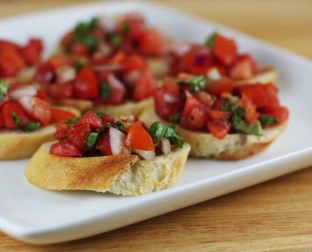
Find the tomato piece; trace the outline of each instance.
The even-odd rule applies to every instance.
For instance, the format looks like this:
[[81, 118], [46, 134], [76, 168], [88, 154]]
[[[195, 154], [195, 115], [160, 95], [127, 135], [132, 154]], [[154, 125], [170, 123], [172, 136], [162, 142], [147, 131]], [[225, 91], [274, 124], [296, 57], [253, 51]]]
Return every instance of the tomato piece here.
[[72, 118], [76, 117], [76, 115], [69, 111], [57, 108], [51, 108], [51, 119], [52, 123], [63, 121], [66, 121]]
[[41, 40], [32, 38], [32, 39], [29, 40], [28, 44], [23, 47], [21, 47], [19, 51], [24, 59], [28, 64], [29, 65], [34, 65], [40, 63], [41, 59], [41, 55], [43, 50], [43, 44]]
[[31, 119], [39, 122], [43, 125], [47, 125], [50, 124], [52, 115], [51, 110], [51, 105], [46, 101], [40, 99], [36, 97], [22, 97], [19, 101]]
[[74, 82], [74, 96], [77, 98], [84, 98], [82, 99], [89, 98], [94, 98], [98, 96], [99, 94], [98, 90], [98, 86], [96, 78], [93, 72], [90, 68], [84, 67], [79, 72], [75, 81]]
[[278, 97], [278, 89], [274, 84], [270, 83], [270, 84], [263, 85], [263, 87], [265, 91], [267, 98], [267, 104], [264, 106], [275, 107], [279, 107], [280, 105], [280, 103]]
[[76, 125], [70, 129], [67, 133], [67, 138], [70, 143], [79, 149], [80, 152], [84, 152], [83, 151], [85, 147], [86, 140], [91, 130], [89, 125], [87, 124], [78, 124], [80, 125]]
[[2, 113], [0, 113], [0, 127], [5, 127], [5, 122], [4, 117]]
[[122, 72], [124, 74], [130, 73], [131, 72], [135, 70], [140, 71], [140, 72], [145, 70], [147, 69], [147, 65], [145, 59], [142, 57], [138, 55], [132, 55], [128, 57], [124, 64], [124, 66]]
[[232, 64], [236, 58], [237, 48], [235, 41], [231, 39], [225, 37], [218, 34], [214, 42], [212, 49], [213, 54], [225, 65], [228, 66]]
[[48, 84], [46, 87], [46, 91], [48, 95], [49, 96], [53, 99], [58, 99], [73, 98], [74, 96], [74, 86], [72, 82], [68, 82], [66, 83], [56, 83]]
[[278, 107], [272, 107], [268, 108], [268, 107], [262, 110], [261, 109], [262, 114], [267, 114], [278, 118], [279, 122], [278, 122], [279, 124], [283, 123], [288, 119], [289, 115], [289, 111], [286, 107], [280, 106]]
[[116, 123], [115, 118], [113, 116], [106, 114], [102, 117], [102, 121], [103, 127], [104, 127], [108, 125], [112, 125]]
[[75, 127], [77, 127], [82, 124], [87, 124], [89, 125], [91, 130], [97, 130], [103, 127], [102, 120], [96, 113], [92, 111], [88, 111], [75, 123]]
[[208, 114], [210, 118], [224, 120], [228, 120], [230, 116], [230, 112], [227, 112], [214, 109], [211, 109], [207, 111], [207, 115]]
[[147, 98], [152, 97], [154, 91], [157, 87], [158, 85], [156, 80], [153, 76], [151, 72], [148, 70], [147, 70], [143, 72], [142, 73], [138, 80], [135, 84], [133, 88], [132, 95], [133, 100], [136, 101], [140, 101]]
[[137, 40], [141, 35], [146, 28], [144, 21], [144, 18], [140, 15], [134, 14], [130, 14], [125, 16], [123, 21], [119, 24], [118, 31], [128, 37], [132, 40]]
[[234, 79], [237, 80], [247, 80], [251, 78], [256, 74], [258, 73], [257, 65], [251, 55], [247, 54], [242, 54], [244, 55], [239, 55], [235, 60], [235, 61], [229, 70], [229, 76]]
[[7, 51], [2, 51], [0, 54], [0, 77], [9, 77], [17, 75], [22, 69], [26, 66], [24, 61], [22, 57], [20, 56], [16, 50], [5, 50]]
[[261, 107], [265, 106], [268, 102], [268, 97], [264, 86], [266, 86], [267, 85], [257, 84], [249, 84], [251, 85], [246, 85], [238, 86], [236, 89], [236, 93], [237, 91], [240, 96], [244, 95], [251, 99], [255, 106], [260, 107]]
[[36, 97], [42, 100], [47, 101], [48, 101], [47, 95], [46, 94], [42, 89], [38, 89], [37, 92]]
[[44, 64], [39, 66], [35, 74], [34, 79], [37, 82], [42, 85], [43, 84], [52, 82], [53, 79], [55, 75], [54, 70], [54, 69], [51, 65], [47, 64]]
[[186, 99], [186, 100], [183, 111], [183, 116], [187, 117], [188, 116], [190, 115], [191, 111], [195, 108], [203, 109], [204, 107], [204, 106], [200, 101], [196, 99], [193, 95], [189, 94]]
[[214, 105], [215, 101], [214, 97], [210, 94], [204, 91], [199, 91], [193, 94], [193, 96], [199, 101], [207, 108], [211, 108]]
[[56, 132], [54, 136], [57, 140], [60, 140], [66, 137], [67, 133], [73, 125], [72, 124], [68, 124], [61, 122], [56, 124], [55, 123]]
[[154, 56], [161, 56], [164, 52], [164, 44], [162, 36], [156, 31], [151, 29], [146, 29], [141, 35], [139, 39], [138, 44], [139, 50], [141, 50], [143, 54]]
[[70, 50], [73, 55], [80, 56], [86, 56], [90, 54], [90, 52], [91, 52], [89, 47], [83, 43], [81, 42], [76, 42], [74, 43], [73, 43], [70, 49]]
[[130, 147], [142, 150], [145, 150], [154, 151], [155, 149], [153, 141], [151, 137], [147, 131], [141, 124], [138, 120], [130, 126], [126, 128], [127, 132], [126, 138], [125, 142], [126, 146], [130, 146]]
[[82, 157], [82, 154], [77, 147], [74, 146], [66, 139], [60, 142], [56, 143], [54, 143], [50, 148], [49, 153], [54, 155], [66, 157]]
[[124, 62], [127, 58], [126, 54], [123, 52], [122, 51], [118, 51], [110, 60], [110, 63], [113, 64], [120, 64], [124, 63]]
[[212, 118], [208, 118], [207, 124], [207, 128], [210, 133], [216, 138], [221, 140], [225, 138], [228, 133], [229, 133], [231, 128], [231, 124], [228, 120], [216, 119]]
[[62, 56], [52, 56], [47, 62], [47, 64], [53, 68], [53, 69], [57, 69], [55, 68], [65, 65], [70, 64], [70, 63], [69, 59]]
[[1, 52], [9, 50], [13, 50], [16, 51], [20, 48], [19, 47], [16, 43], [6, 40], [0, 39], [0, 55], [1, 53]]
[[110, 141], [110, 137], [108, 129], [107, 131], [103, 132], [100, 136], [97, 142], [96, 147], [99, 150], [105, 155], [113, 155], [111, 148]]
[[[6, 103], [5, 103], [2, 109], [3, 118], [5, 123], [6, 128], [14, 128], [12, 129], [20, 128], [24, 127], [30, 120], [26, 112], [22, 106], [16, 101], [10, 101]], [[14, 117], [13, 115], [14, 112]]]
[[209, 93], [215, 95], [220, 95], [225, 92], [232, 94], [232, 93], [234, 86], [234, 82], [231, 80], [227, 78], [221, 78], [221, 79], [210, 81], [207, 84], [205, 90]]
[[245, 110], [245, 120], [248, 122], [255, 124], [258, 122], [258, 114], [256, 108], [256, 107], [250, 98], [244, 94], [242, 94], [241, 101]]
[[200, 129], [202, 129], [205, 125], [207, 122], [207, 117], [206, 112], [204, 108], [199, 108], [197, 107], [192, 109], [187, 117], [187, 123], [188, 123], [187, 127], [193, 130]]

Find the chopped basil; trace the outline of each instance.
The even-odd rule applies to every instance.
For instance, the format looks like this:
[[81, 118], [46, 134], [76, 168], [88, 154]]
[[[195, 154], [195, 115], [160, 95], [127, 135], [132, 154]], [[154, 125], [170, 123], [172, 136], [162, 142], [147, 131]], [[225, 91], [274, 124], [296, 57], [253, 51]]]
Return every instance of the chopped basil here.
[[9, 85], [4, 81], [0, 80], [0, 102], [7, 96], [8, 90]]
[[81, 37], [81, 42], [87, 46], [88, 48], [92, 49], [92, 50], [96, 48], [98, 42], [96, 38], [93, 36], [87, 35], [89, 36], [86, 36], [82, 38]]
[[90, 150], [94, 147], [99, 136], [99, 133], [95, 132], [90, 132], [87, 137], [84, 150], [85, 152]]
[[229, 112], [231, 113], [230, 120], [232, 123], [233, 129], [240, 133], [258, 135], [262, 135], [262, 128], [260, 123], [259, 122], [255, 124], [249, 123], [247, 123], [244, 119], [245, 114], [245, 110], [243, 106], [240, 105], [236, 107], [232, 105], [228, 100], [223, 106], [221, 109], [223, 111]]
[[74, 31], [74, 39], [77, 41], [81, 42], [87, 46], [88, 48], [93, 49], [95, 48], [97, 44], [97, 40], [94, 36], [90, 35], [90, 33], [95, 27], [96, 29], [97, 20], [95, 17], [88, 22], [82, 22], [78, 23]]
[[122, 122], [118, 120], [115, 125], [111, 125], [114, 127], [119, 130], [123, 132], [126, 132], [125, 127], [125, 126]]
[[27, 123], [24, 129], [24, 131], [29, 132], [37, 130], [41, 127], [41, 124], [39, 122], [35, 122], [31, 121], [32, 122]]
[[96, 114], [97, 116], [102, 118], [105, 114], [104, 112], [96, 112]]
[[181, 118], [181, 113], [174, 113], [176, 114], [172, 114], [169, 118], [169, 122], [175, 123], [179, 123], [179, 122]]
[[195, 76], [186, 80], [181, 80], [177, 82], [180, 84], [181, 84], [189, 86], [191, 88], [191, 92], [197, 92], [205, 89], [207, 81], [207, 77], [200, 75], [199, 76]]
[[121, 26], [121, 30], [124, 34], [128, 34], [130, 31], [130, 27], [128, 23], [123, 23]]
[[10, 111], [10, 113], [13, 119], [13, 121], [15, 125], [19, 125], [23, 123], [22, 119], [13, 111]]
[[101, 83], [99, 88], [100, 96], [105, 99], [107, 99], [111, 97], [112, 93], [112, 92], [109, 86], [105, 83]]
[[158, 141], [164, 137], [168, 138], [170, 142], [171, 143], [181, 148], [182, 147], [185, 140], [183, 136], [182, 136], [177, 132], [175, 131], [174, 127], [165, 125], [163, 123], [159, 122], [155, 122], [150, 126], [149, 133], [150, 135]]
[[120, 35], [113, 33], [109, 35], [109, 40], [112, 45], [116, 46], [122, 43], [122, 37]]
[[83, 62], [79, 61], [76, 62], [75, 70], [76, 68], [76, 73], [80, 72], [81, 69], [85, 67], [85, 64]]
[[264, 125], [270, 125], [274, 123], [278, 123], [279, 121], [280, 120], [276, 117], [269, 115], [266, 114], [259, 117], [260, 122]]
[[215, 40], [218, 35], [218, 34], [219, 33], [215, 32], [211, 34], [207, 39], [205, 43], [205, 47], [206, 46], [210, 48], [212, 48], [215, 42]]
[[64, 122], [67, 124], [74, 124], [82, 118], [82, 116], [77, 116], [79, 117], [72, 118]]

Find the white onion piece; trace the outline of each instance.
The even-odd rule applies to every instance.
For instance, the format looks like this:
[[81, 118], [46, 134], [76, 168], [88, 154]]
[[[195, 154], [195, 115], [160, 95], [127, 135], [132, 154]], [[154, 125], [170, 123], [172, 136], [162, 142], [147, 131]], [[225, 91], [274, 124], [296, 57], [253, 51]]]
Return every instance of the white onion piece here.
[[115, 87], [117, 89], [124, 89], [124, 86], [122, 82], [117, 78], [116, 77], [114, 74], [109, 74], [107, 78], [108, 84], [110, 84], [110, 86]]
[[132, 148], [132, 152], [138, 155], [143, 159], [148, 160], [146, 161], [150, 161], [154, 159], [156, 155], [154, 151], [143, 150], [135, 148]]
[[60, 66], [56, 68], [56, 79], [58, 83], [63, 83], [71, 81], [75, 79], [77, 74], [76, 73], [76, 69], [74, 67], [66, 65], [62, 66]]
[[33, 107], [32, 103], [35, 102], [35, 98], [34, 97], [24, 96], [25, 97], [21, 97], [18, 101], [27, 112], [31, 113], [33, 111]]
[[173, 103], [177, 101], [179, 99], [173, 95], [169, 93], [165, 93], [164, 96], [164, 101], [169, 103]]
[[127, 148], [125, 145], [125, 136], [122, 132], [115, 128], [111, 127], [109, 129], [109, 141], [111, 150], [113, 155], [116, 155], [121, 154], [125, 152]]
[[168, 50], [172, 52], [178, 56], [182, 56], [188, 52], [191, 48], [191, 45], [188, 43], [183, 41], [177, 40], [171, 40], [169, 45], [169, 49]]
[[206, 74], [207, 77], [212, 80], [218, 80], [222, 77], [221, 76], [217, 68], [213, 68], [209, 70], [208, 70]]
[[123, 77], [126, 82], [131, 86], [136, 83], [138, 79], [139, 79], [141, 74], [140, 75], [140, 71], [136, 70], [131, 71], [130, 73], [128, 73]]
[[104, 65], [99, 65], [91, 67], [94, 69], [92, 70], [99, 71], [114, 71], [121, 70], [123, 67], [123, 65], [117, 64], [108, 64]]
[[117, 24], [115, 19], [113, 17], [105, 15], [101, 16], [100, 16], [98, 20], [98, 24], [105, 32], [110, 33], [115, 32], [117, 28]]
[[18, 100], [24, 96], [31, 97], [35, 96], [37, 93], [37, 88], [34, 86], [23, 86], [19, 88], [10, 92], [9, 94], [10, 98], [14, 100]]
[[161, 149], [163, 153], [167, 155], [168, 154], [171, 152], [171, 146], [170, 142], [168, 138], [163, 137], [160, 141], [161, 143]]

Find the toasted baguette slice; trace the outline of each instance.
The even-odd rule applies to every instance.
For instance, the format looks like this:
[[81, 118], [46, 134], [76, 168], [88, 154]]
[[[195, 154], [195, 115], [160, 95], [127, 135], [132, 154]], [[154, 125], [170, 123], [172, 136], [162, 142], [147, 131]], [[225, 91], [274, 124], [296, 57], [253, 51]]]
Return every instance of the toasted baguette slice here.
[[[43, 143], [51, 141], [54, 137], [56, 130], [54, 125], [49, 125], [43, 127], [38, 130], [30, 132], [25, 132], [21, 130], [0, 129], [0, 160], [13, 160], [27, 158], [31, 157]], [[78, 116], [80, 113], [79, 111], [73, 108], [59, 107], [68, 110]]]
[[[176, 131], [180, 133], [191, 146], [190, 156], [197, 157], [212, 158], [222, 160], [237, 160], [249, 157], [262, 151], [267, 147], [282, 133], [288, 123], [286, 122], [277, 126], [276, 126], [263, 129], [263, 135], [259, 136], [242, 134], [228, 134], [224, 139], [220, 140], [216, 138], [211, 134], [207, 133], [195, 132], [184, 129], [178, 126], [176, 127]], [[143, 112], [139, 117], [139, 119], [149, 124], [150, 124], [154, 121], [161, 121], [154, 111], [154, 107], [149, 107], [143, 111]]]
[[247, 80], [239, 81], [235, 81], [235, 85], [242, 85], [256, 83], [266, 84], [274, 82], [276, 82], [276, 81], [278, 77], [278, 71], [273, 67], [264, 65], [259, 67], [259, 73], [252, 78]]
[[58, 100], [50, 100], [51, 104], [55, 105], [56, 106], [60, 106], [73, 107], [77, 109], [82, 113], [87, 112], [85, 111], [92, 110], [93, 108], [93, 104], [91, 100], [83, 99], [62, 99]]
[[185, 164], [190, 148], [189, 144], [185, 143], [182, 148], [176, 148], [166, 156], [157, 156], [153, 161], [142, 160], [136, 155], [116, 155], [100, 157], [86, 157], [82, 158], [70, 157], [61, 157], [49, 154], [49, 150], [52, 143], [50, 142], [41, 146], [31, 159], [25, 170], [25, 175], [29, 182], [35, 185], [46, 189], [59, 190], [88, 190], [100, 192], [109, 192], [129, 196], [133, 196], [145, 194], [167, 188], [173, 185], [181, 173]]

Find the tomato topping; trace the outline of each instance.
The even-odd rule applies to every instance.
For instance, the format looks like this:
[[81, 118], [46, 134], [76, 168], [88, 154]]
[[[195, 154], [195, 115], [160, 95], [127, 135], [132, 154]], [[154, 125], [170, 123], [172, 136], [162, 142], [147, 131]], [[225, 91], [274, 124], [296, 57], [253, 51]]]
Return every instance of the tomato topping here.
[[221, 79], [210, 81], [207, 83], [206, 88], [205, 90], [209, 93], [215, 95], [220, 95], [225, 92], [229, 93], [231, 94], [233, 90], [234, 86], [234, 82], [230, 79], [226, 78], [221, 78]]
[[261, 107], [265, 106], [268, 102], [268, 99], [264, 85], [260, 84], [249, 84], [251, 85], [246, 85], [238, 86], [236, 89], [236, 90], [240, 95], [241, 97], [242, 95], [246, 96], [251, 99], [251, 100], [257, 107]]
[[143, 72], [135, 84], [133, 88], [133, 90], [132, 97], [134, 101], [139, 101], [147, 98], [152, 97], [154, 91], [157, 87], [158, 85], [156, 79], [155, 79], [150, 71], [147, 70]]
[[220, 140], [225, 138], [228, 133], [229, 133], [231, 128], [231, 124], [228, 120], [216, 119], [212, 118], [208, 118], [207, 124], [207, 128], [210, 133], [215, 137]]
[[104, 131], [100, 136], [97, 143], [96, 148], [101, 151], [104, 155], [113, 155], [111, 148], [110, 142], [110, 138], [109, 131]]
[[164, 44], [162, 38], [162, 37], [157, 31], [150, 29], [146, 29], [141, 35], [138, 42], [138, 46], [141, 51], [145, 54], [155, 56], [161, 56], [164, 52]]
[[62, 123], [58, 123], [55, 125], [56, 131], [56, 132], [54, 136], [57, 140], [61, 140], [61, 139], [65, 138], [67, 133], [72, 126], [72, 124], [68, 124], [61, 122]]
[[278, 107], [267, 107], [261, 110], [262, 115], [263, 114], [267, 114], [278, 118], [278, 122], [279, 124], [283, 123], [288, 119], [289, 115], [289, 111], [286, 107], [280, 106]]
[[78, 125], [76, 125], [70, 129], [67, 133], [67, 137], [68, 141], [78, 148], [80, 152], [84, 152], [83, 151], [85, 147], [86, 140], [90, 131], [91, 131], [90, 126], [87, 124], [81, 124], [81, 123]]
[[91, 130], [95, 130], [99, 129], [103, 126], [102, 124], [102, 120], [96, 113], [92, 111], [87, 111], [75, 124], [75, 126], [78, 126], [82, 124], [87, 124], [89, 125]]
[[243, 54], [236, 57], [235, 61], [229, 70], [229, 76], [234, 79], [239, 80], [247, 80], [253, 77], [258, 71], [257, 66], [254, 60], [251, 55], [247, 54]]
[[18, 74], [26, 65], [23, 58], [20, 56], [16, 50], [5, 50], [7, 51], [2, 51], [0, 54], [0, 76], [3, 77], [10, 77]]
[[90, 68], [84, 67], [79, 72], [74, 82], [74, 94], [76, 98], [93, 98], [97, 97], [99, 93], [98, 90], [98, 86], [96, 78], [93, 72]]
[[0, 39], [0, 55], [1, 53], [1, 52], [9, 50], [14, 50], [16, 51], [20, 48], [19, 47], [16, 43], [9, 41]]
[[82, 155], [82, 154], [77, 147], [73, 146], [69, 141], [65, 139], [66, 140], [60, 141], [62, 142], [55, 143], [51, 146], [50, 150], [50, 154], [53, 154], [58, 156], [71, 157], [81, 157]]
[[135, 70], [136, 71], [143, 71], [147, 69], [147, 65], [145, 59], [142, 57], [138, 55], [132, 55], [128, 57], [127, 56], [126, 62], [125, 60], [124, 66], [122, 71], [124, 74], [129, 73]]
[[129, 14], [131, 15], [126, 15], [124, 19], [120, 24], [118, 28], [119, 28], [119, 32], [124, 34], [132, 40], [137, 40], [141, 35], [146, 28], [145, 25], [143, 17], [139, 15], [135, 14]]
[[52, 123], [63, 121], [66, 121], [76, 116], [76, 115], [69, 111], [57, 108], [51, 108], [51, 119]]
[[258, 114], [256, 108], [256, 107], [250, 98], [243, 93], [241, 99], [241, 101], [245, 110], [245, 120], [248, 122], [255, 124], [258, 122]]
[[72, 82], [67, 82], [69, 83], [56, 83], [48, 84], [46, 87], [46, 91], [50, 97], [57, 100], [57, 99], [72, 98], [74, 95], [74, 87]]
[[5, 122], [4, 117], [0, 112], [0, 127], [4, 127], [5, 126]]
[[30, 65], [34, 65], [40, 63], [41, 59], [41, 55], [43, 50], [43, 44], [41, 40], [32, 38], [32, 39], [29, 40], [28, 44], [20, 48], [20, 52], [22, 56], [29, 66]]
[[139, 121], [135, 121], [131, 126], [126, 128], [127, 132], [128, 132], [126, 137], [125, 144], [130, 147], [142, 150], [145, 150], [154, 151], [155, 149], [153, 141], [151, 137], [148, 133], [146, 129], [143, 127]]
[[24, 127], [30, 120], [26, 112], [20, 104], [16, 101], [10, 101], [6, 103], [5, 103], [2, 109], [3, 117], [5, 123], [5, 127], [15, 129]]
[[218, 34], [215, 39], [212, 49], [213, 54], [224, 64], [227, 66], [231, 65], [234, 61], [236, 57], [237, 47], [235, 41], [231, 39], [225, 37]]

